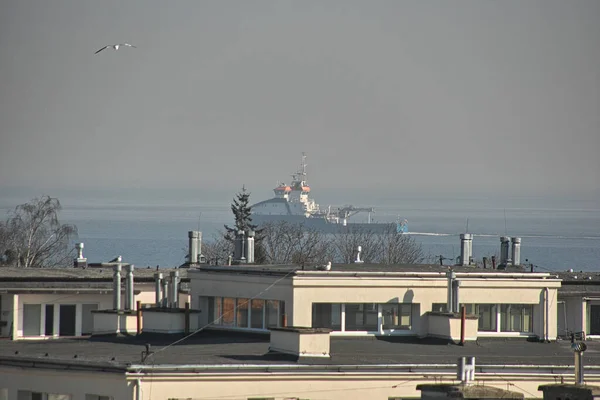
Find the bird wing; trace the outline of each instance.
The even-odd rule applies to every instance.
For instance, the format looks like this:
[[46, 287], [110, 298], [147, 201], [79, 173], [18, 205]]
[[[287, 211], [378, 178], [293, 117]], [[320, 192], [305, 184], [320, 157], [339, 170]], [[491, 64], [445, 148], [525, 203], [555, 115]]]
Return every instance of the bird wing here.
[[121, 45], [135, 48], [137, 47], [131, 44], [125, 43]]
[[110, 46], [107, 46], [109, 45], [105, 46], [102, 48], [96, 51], [94, 54], [96, 54], [102, 51], [108, 47]]

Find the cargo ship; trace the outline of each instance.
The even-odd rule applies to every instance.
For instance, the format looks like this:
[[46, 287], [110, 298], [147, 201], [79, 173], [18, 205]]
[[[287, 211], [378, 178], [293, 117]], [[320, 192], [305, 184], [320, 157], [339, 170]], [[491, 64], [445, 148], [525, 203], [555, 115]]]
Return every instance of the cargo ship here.
[[[311, 197], [311, 189], [307, 182], [306, 163], [306, 156], [303, 152], [301, 166], [292, 176], [291, 184], [279, 183], [274, 190], [275, 197], [259, 202], [251, 206], [252, 221], [259, 226], [283, 221], [293, 224], [301, 224], [304, 228], [326, 233], [347, 233], [359, 230], [381, 233], [387, 232], [408, 233], [408, 221], [399, 219], [395, 222], [372, 222], [372, 215], [376, 210], [372, 207], [356, 207], [352, 205], [320, 207]], [[367, 222], [355, 222], [350, 219], [358, 213], [368, 213]]]

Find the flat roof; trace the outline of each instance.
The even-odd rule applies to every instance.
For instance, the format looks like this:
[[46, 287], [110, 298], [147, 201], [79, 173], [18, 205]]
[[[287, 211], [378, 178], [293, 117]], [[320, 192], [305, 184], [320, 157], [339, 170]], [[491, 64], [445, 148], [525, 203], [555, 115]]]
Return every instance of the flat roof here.
[[[555, 369], [556, 374], [565, 372], [573, 365], [574, 357], [569, 340], [550, 343], [529, 342], [525, 339], [479, 339], [477, 343], [468, 343], [464, 346], [447, 344], [447, 342], [425, 339], [395, 337], [381, 338], [344, 338], [331, 336], [330, 359], [321, 359], [317, 362], [293, 359], [285, 355], [269, 353], [269, 335], [204, 330], [182, 341], [183, 335], [157, 335], [145, 334], [130, 337], [108, 336], [69, 339], [2, 341], [0, 347], [0, 365], [31, 362], [31, 366], [46, 362], [56, 365], [78, 365], [100, 369], [109, 367], [126, 369], [132, 365], [159, 366], [175, 369], [182, 366], [215, 367], [225, 368], [243, 365], [247, 366], [292, 365], [355, 366], [366, 368], [378, 368], [408, 365], [424, 365], [455, 364], [460, 356], [476, 356], [476, 366], [522, 366], [526, 365], [563, 366], [565, 370]], [[588, 349], [585, 353], [585, 364], [600, 366], [600, 342], [587, 342]], [[147, 343], [155, 354], [144, 362], [141, 357]]]
[[[0, 282], [54, 282], [77, 281], [112, 281], [113, 277], [113, 269], [110, 265], [106, 267], [68, 268], [24, 268], [0, 267]], [[163, 274], [163, 276], [168, 276], [171, 271], [179, 271], [179, 277], [183, 280], [187, 280], [187, 274], [188, 268], [163, 268], [157, 269], [153, 267], [146, 267], [142, 268], [134, 268], [134, 282], [154, 282], [154, 274], [158, 272]], [[123, 279], [125, 275], [124, 269], [121, 274]]]
[[325, 271], [319, 268], [315, 265], [307, 265], [303, 266], [293, 265], [239, 265], [225, 266], [205, 265], [198, 267], [189, 269], [192, 274], [198, 272], [259, 275], [273, 275], [280, 276], [291, 275], [300, 275], [314, 273], [330, 273], [333, 275], [340, 273], [373, 273], [377, 274], [388, 273], [395, 274], [410, 273], [419, 274], [417, 273], [431, 274], [433, 273], [444, 274], [451, 269], [458, 274], [469, 273], [481, 275], [496, 275], [500, 274], [509, 277], [512, 275], [518, 275], [524, 277], [538, 278], [542, 277], [547, 278], [556, 278], [552, 274], [545, 272], [536, 272], [532, 273], [525, 269], [518, 267], [511, 267], [504, 269], [486, 269], [474, 267], [453, 266], [434, 264], [397, 264], [393, 265], [361, 263], [357, 264], [332, 264], [331, 271]]

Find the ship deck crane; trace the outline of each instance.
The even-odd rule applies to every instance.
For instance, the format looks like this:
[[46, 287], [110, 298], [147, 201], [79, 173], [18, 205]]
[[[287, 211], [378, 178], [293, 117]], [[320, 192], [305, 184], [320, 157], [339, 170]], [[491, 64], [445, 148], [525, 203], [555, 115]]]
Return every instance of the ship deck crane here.
[[369, 224], [371, 221], [371, 213], [375, 213], [375, 209], [372, 207], [356, 207], [349, 205], [337, 209], [337, 215], [340, 219], [345, 220], [361, 212], [365, 212], [369, 213]]

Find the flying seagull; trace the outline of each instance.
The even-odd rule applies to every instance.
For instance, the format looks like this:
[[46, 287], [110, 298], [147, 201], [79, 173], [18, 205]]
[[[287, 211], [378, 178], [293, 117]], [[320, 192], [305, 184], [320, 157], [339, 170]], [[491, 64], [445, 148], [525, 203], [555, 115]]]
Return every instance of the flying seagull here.
[[108, 48], [112, 48], [115, 50], [119, 50], [120, 47], [131, 47], [136, 48], [136, 46], [127, 43], [123, 43], [121, 44], [117, 44], [104, 46], [104, 47], [96, 51], [94, 54], [97, 54], [102, 51]]

